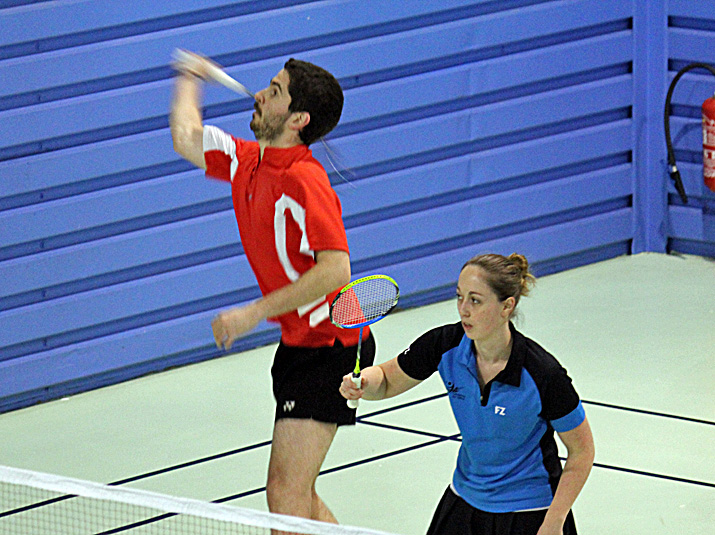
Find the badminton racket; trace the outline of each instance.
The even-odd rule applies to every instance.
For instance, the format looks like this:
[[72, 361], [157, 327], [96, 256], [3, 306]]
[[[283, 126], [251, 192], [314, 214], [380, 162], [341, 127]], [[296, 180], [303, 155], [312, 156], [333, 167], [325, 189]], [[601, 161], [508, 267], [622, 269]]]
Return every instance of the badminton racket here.
[[203, 64], [208, 77], [212, 80], [237, 93], [241, 93], [255, 99], [255, 95], [242, 84], [234, 79], [213, 62], [191, 53], [182, 49], [174, 49], [173, 60], [179, 69], [184, 68], [190, 71], [196, 71], [201, 72], [199, 65]]
[[[330, 318], [333, 324], [342, 328], [359, 328], [356, 363], [351, 379], [357, 388], [361, 388], [362, 384], [360, 362], [360, 357], [363, 328], [382, 319], [396, 307], [399, 297], [399, 288], [395, 280], [385, 275], [371, 275], [353, 281], [340, 290], [330, 306]], [[348, 407], [357, 408], [359, 400], [348, 400]]]

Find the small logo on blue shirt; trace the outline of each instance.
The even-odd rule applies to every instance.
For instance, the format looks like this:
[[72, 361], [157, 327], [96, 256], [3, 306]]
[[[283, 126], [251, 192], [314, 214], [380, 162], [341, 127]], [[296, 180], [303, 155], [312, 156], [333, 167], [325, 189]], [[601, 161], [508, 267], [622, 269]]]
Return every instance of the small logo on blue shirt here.
[[464, 399], [465, 397], [463, 394], [459, 393], [460, 389], [460, 387], [451, 382], [447, 382], [445, 386], [446, 386], [448, 393], [453, 397], [455, 397], [459, 399]]
[[505, 407], [495, 406], [495, 414], [502, 415], [500, 416], [505, 416], [506, 414], [506, 409]]

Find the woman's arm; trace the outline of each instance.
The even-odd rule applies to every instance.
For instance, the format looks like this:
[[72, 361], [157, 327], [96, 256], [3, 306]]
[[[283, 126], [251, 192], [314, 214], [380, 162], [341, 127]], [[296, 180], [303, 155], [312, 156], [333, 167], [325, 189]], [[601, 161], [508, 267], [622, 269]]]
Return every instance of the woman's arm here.
[[412, 388], [421, 382], [408, 376], [400, 367], [396, 358], [376, 366], [367, 367], [361, 371], [362, 386], [359, 390], [353, 383], [351, 374], [345, 375], [339, 392], [347, 399], [356, 399], [379, 400], [396, 396]]
[[588, 477], [593, 464], [595, 451], [593, 439], [588, 420], [584, 420], [579, 426], [569, 431], [557, 434], [568, 450], [567, 459], [555, 495], [537, 535], [562, 535], [562, 528], [567, 515], [584, 485]]

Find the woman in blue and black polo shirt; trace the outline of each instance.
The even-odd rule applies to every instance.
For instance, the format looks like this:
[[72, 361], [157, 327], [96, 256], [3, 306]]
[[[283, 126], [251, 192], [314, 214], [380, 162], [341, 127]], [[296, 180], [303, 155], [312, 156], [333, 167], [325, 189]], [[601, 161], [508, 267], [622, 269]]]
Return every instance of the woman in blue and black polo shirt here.
[[[407, 391], [438, 370], [449, 393], [451, 407], [463, 437], [453, 478], [432, 519], [428, 535], [574, 535], [576, 530], [570, 509], [588, 477], [594, 458], [593, 440], [583, 407], [566, 371], [550, 353], [515, 329], [511, 319], [521, 296], [526, 295], [534, 281], [525, 257], [515, 254], [508, 256], [489, 254], [475, 257], [465, 264], [460, 274], [457, 287], [457, 301], [461, 322], [433, 329], [422, 335], [397, 358], [362, 371], [362, 389], [358, 390], [346, 374], [340, 389], [346, 399], [384, 399]], [[563, 470], [557, 452], [554, 430], [569, 451]]]

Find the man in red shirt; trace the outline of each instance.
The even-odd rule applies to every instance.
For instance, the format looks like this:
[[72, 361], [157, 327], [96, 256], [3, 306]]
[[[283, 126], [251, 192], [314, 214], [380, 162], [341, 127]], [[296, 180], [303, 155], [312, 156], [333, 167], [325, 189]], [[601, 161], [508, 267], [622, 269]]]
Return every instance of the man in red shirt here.
[[[340, 118], [343, 102], [342, 90], [332, 74], [308, 62], [290, 59], [265, 89], [256, 94], [251, 126], [256, 142], [239, 139], [215, 127], [203, 125], [201, 110], [201, 81], [207, 79], [209, 60], [193, 54], [190, 61], [176, 62], [177, 75], [170, 115], [171, 130], [175, 151], [214, 178], [229, 182], [243, 248], [264, 296], [255, 302], [220, 312], [211, 324], [217, 346], [227, 349], [240, 336], [256, 327], [264, 318], [281, 324], [281, 338], [272, 367], [273, 389], [277, 405], [267, 486], [268, 509], [274, 512], [333, 522], [337, 521], [315, 491], [315, 481], [338, 426], [355, 424], [355, 410], [348, 408], [338, 390], [343, 375], [354, 368], [358, 330], [337, 328], [329, 321], [329, 305], [339, 289], [351, 280], [350, 261], [340, 202], [322, 166], [312, 156], [309, 145], [332, 130]], [[360, 361], [371, 363], [376, 348], [371, 334], [365, 331]]]

